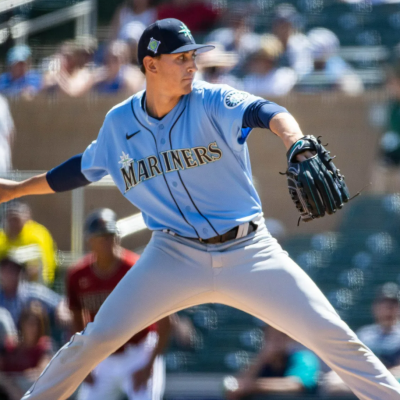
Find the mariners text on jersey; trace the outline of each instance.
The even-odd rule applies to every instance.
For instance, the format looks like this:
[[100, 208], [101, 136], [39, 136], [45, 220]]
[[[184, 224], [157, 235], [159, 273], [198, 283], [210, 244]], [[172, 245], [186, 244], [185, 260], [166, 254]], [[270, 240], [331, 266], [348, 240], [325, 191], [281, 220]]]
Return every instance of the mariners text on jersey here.
[[[217, 161], [222, 158], [222, 152], [218, 147], [217, 142], [212, 142], [207, 147], [201, 146], [190, 148], [164, 151], [160, 153], [161, 157], [153, 155], [137, 161], [129, 158], [129, 155], [123, 153], [120, 163], [124, 165], [120, 170], [124, 179], [125, 187], [125, 193], [143, 181], [153, 178], [164, 173], [192, 168], [196, 167]], [[161, 159], [161, 164], [158, 163]]]

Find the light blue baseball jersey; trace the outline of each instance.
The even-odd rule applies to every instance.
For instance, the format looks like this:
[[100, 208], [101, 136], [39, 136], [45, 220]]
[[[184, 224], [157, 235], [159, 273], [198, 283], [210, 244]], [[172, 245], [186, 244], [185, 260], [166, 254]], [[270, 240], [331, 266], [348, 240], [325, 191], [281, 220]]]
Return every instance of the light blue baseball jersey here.
[[82, 156], [81, 171], [88, 180], [94, 182], [109, 174], [123, 195], [142, 212], [145, 223], [152, 230], [168, 229], [182, 236], [208, 238], [222, 234], [238, 225], [251, 220], [261, 213], [261, 202], [253, 183], [248, 148], [244, 138], [249, 133], [242, 129], [242, 122], [245, 109], [260, 98], [234, 89], [226, 85], [215, 85], [195, 80], [191, 93], [182, 97], [173, 110], [160, 120], [150, 117], [145, 110], [145, 91], [140, 92], [110, 110], [105, 119], [97, 140], [91, 143]]

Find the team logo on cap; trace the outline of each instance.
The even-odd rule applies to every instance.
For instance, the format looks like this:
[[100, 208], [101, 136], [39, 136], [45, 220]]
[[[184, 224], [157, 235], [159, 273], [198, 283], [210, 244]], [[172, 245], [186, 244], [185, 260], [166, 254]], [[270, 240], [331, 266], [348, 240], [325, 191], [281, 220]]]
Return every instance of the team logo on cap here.
[[162, 42], [155, 40], [157, 39], [151, 38], [147, 49], [148, 49], [154, 53], [155, 54], [157, 53], [159, 46], [161, 43]]
[[248, 93], [239, 91], [231, 91], [225, 96], [224, 103], [225, 107], [230, 109], [233, 108], [237, 107], [239, 105], [244, 102], [249, 95]]
[[181, 30], [177, 33], [182, 33], [186, 36], [184, 37], [190, 37], [188, 38], [192, 37], [191, 32], [185, 24], [183, 24], [180, 26]]

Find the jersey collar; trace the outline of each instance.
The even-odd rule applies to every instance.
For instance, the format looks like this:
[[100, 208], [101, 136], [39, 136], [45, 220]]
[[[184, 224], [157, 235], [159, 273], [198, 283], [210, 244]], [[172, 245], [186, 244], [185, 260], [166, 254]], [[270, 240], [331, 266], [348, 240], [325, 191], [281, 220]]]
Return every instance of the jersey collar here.
[[178, 117], [186, 105], [189, 95], [183, 95], [178, 103], [169, 113], [159, 120], [149, 116], [145, 110], [146, 92], [147, 91], [143, 91], [137, 101], [133, 103], [135, 114], [138, 119], [140, 123], [147, 127], [148, 129], [157, 128], [162, 125], [167, 130], [169, 126], [172, 126], [177, 117]]

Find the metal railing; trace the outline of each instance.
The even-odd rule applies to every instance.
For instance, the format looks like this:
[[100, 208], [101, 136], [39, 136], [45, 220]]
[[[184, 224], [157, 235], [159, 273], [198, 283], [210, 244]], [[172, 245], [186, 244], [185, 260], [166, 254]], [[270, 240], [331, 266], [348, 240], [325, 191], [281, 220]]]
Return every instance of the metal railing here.
[[[19, 44], [24, 44], [29, 36], [39, 32], [41, 32], [72, 20], [76, 20], [75, 31], [75, 36], [78, 37], [93, 35], [96, 31], [97, 17], [97, 0], [85, 0], [76, 4], [46, 14], [36, 18], [23, 21], [12, 19], [4, 23], [0, 24], [0, 44], [5, 41], [9, 34]], [[6, 0], [0, 3], [0, 13], [4, 12], [9, 10], [34, 1], [35, 0]]]

